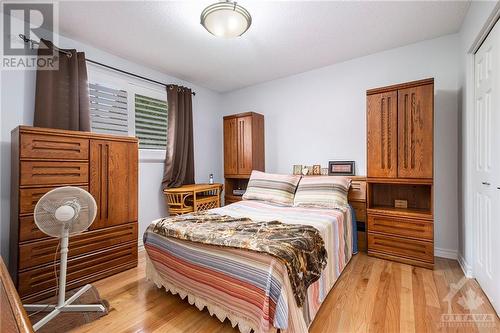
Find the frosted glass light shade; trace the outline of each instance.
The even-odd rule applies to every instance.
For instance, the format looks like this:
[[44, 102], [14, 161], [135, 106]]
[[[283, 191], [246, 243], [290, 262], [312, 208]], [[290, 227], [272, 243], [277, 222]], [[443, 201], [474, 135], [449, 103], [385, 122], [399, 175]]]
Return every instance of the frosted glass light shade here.
[[226, 1], [212, 4], [204, 9], [200, 18], [201, 23], [208, 32], [218, 37], [231, 38], [240, 36], [247, 31], [251, 24], [251, 16], [247, 10], [235, 2]]

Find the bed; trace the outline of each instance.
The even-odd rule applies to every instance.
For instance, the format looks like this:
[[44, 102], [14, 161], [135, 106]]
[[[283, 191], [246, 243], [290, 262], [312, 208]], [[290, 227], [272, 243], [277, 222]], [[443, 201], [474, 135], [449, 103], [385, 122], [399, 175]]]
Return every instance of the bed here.
[[305, 300], [301, 308], [297, 305], [285, 266], [273, 256], [240, 249], [228, 248], [191, 242], [163, 236], [148, 230], [144, 235], [144, 245], [147, 253], [146, 276], [158, 286], [184, 298], [201, 310], [206, 307], [210, 313], [222, 321], [227, 319], [243, 333], [253, 332], [275, 332], [278, 328], [282, 332], [307, 332], [321, 305], [353, 255], [353, 222], [352, 211], [348, 206], [342, 209], [290, 207], [257, 200], [244, 200], [227, 206], [211, 210], [214, 213], [236, 217], [247, 217], [255, 221], [266, 221], [277, 220], [283, 223], [308, 225], [317, 229], [323, 239], [325, 248], [328, 256], [326, 266], [319, 279], [309, 286]]

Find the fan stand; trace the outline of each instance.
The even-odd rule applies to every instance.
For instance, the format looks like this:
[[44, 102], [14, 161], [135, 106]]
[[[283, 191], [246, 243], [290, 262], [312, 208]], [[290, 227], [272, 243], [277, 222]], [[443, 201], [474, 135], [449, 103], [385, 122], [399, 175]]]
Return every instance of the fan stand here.
[[30, 312], [37, 311], [45, 312], [48, 311], [52, 311], [32, 326], [35, 332], [61, 312], [105, 312], [106, 310], [104, 306], [99, 304], [84, 304], [72, 305], [72, 303], [88, 290], [92, 287], [89, 283], [83, 287], [71, 297], [66, 300], [65, 299], [66, 279], [69, 233], [67, 229], [66, 229], [62, 238], [61, 239], [61, 250], [59, 286], [58, 299], [58, 305], [40, 304], [34, 304], [24, 305], [25, 310]]

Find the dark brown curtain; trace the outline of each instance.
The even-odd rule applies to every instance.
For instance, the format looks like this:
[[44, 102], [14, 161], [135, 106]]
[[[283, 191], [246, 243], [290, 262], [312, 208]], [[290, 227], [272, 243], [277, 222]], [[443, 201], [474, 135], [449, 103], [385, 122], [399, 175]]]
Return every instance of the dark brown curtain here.
[[194, 163], [193, 138], [192, 93], [190, 89], [183, 87], [170, 84], [167, 88], [168, 118], [168, 129], [166, 155], [163, 180], [162, 182], [163, 188], [179, 187], [185, 184], [194, 184]]
[[[34, 126], [41, 127], [71, 130], [90, 131], [89, 97], [85, 56], [84, 52], [76, 52], [76, 50], [63, 50], [70, 53], [71, 56], [61, 52], [55, 51], [59, 56], [58, 61], [58, 70], [37, 70], [36, 83]], [[39, 42], [45, 44], [45, 47], [41, 46], [38, 50], [38, 56], [49, 55], [54, 53], [54, 45], [49, 41], [43, 39]]]

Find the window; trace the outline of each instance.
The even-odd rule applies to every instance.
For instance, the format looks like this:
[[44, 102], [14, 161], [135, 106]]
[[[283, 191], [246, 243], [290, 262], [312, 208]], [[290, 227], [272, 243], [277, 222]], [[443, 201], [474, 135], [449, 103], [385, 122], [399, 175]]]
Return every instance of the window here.
[[167, 140], [168, 110], [166, 100], [166, 91], [164, 87], [137, 79], [112, 71], [101, 68], [97, 66], [89, 65], [89, 84], [91, 131], [98, 133], [135, 136], [139, 139], [139, 148], [143, 150], [166, 150]]
[[124, 135], [128, 135], [128, 120], [127, 97], [127, 93], [126, 91], [109, 88], [99, 84], [93, 84], [89, 84], [90, 108], [90, 119], [92, 132]]
[[138, 94], [135, 94], [135, 133], [139, 140], [139, 147], [149, 149], [165, 149], [167, 140], [167, 103], [164, 101]]

